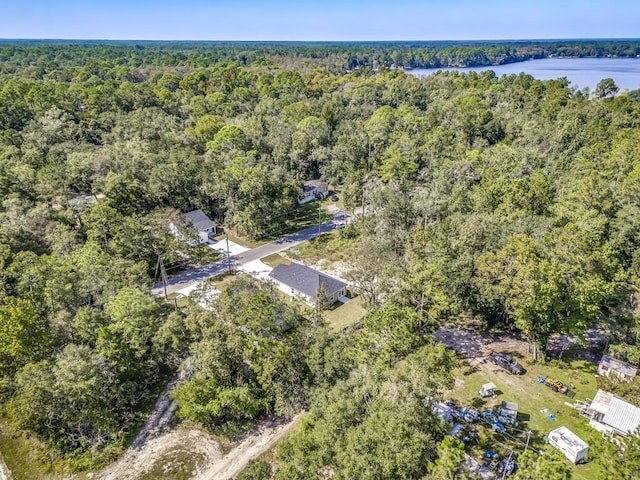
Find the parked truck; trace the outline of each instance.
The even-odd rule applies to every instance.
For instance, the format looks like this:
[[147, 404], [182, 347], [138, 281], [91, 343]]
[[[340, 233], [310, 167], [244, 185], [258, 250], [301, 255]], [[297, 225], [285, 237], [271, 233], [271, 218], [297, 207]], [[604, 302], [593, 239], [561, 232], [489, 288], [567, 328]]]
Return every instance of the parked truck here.
[[524, 368], [511, 357], [507, 354], [496, 352], [490, 352], [490, 360], [495, 364], [503, 368], [513, 374], [520, 375], [526, 372], [525, 371]]

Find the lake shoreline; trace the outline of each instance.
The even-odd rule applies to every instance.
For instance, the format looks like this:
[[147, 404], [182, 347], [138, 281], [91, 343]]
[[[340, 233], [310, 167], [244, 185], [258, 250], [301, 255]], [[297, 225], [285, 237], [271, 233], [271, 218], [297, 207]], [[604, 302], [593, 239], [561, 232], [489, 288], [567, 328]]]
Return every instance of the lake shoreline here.
[[574, 59], [606, 59], [615, 60], [619, 59], [624, 60], [636, 60], [640, 61], [640, 56], [576, 56], [554, 55], [541, 55], [539, 56], [531, 56], [527, 58], [510, 61], [506, 61], [502, 63], [492, 64], [482, 64], [478, 63], [466, 65], [451, 65], [429, 66], [403, 67], [399, 69], [409, 73], [413, 70], [419, 70], [424, 69], [428, 70], [435, 69], [449, 69], [453, 68], [457, 69], [476, 68], [484, 68], [497, 67], [522, 63], [538, 60], [551, 59], [571, 60]]
[[612, 78], [621, 91], [640, 89], [640, 59], [636, 57], [588, 57], [548, 56], [543, 58], [498, 65], [470, 67], [443, 67], [426, 69], [416, 68], [409, 70], [405, 70], [406, 73], [420, 78], [440, 72], [456, 71], [461, 73], [493, 71], [499, 77], [506, 75], [530, 74], [535, 78], [541, 80], [552, 80], [564, 77], [570, 82], [571, 86], [579, 89], [588, 88], [593, 91], [598, 83], [605, 78]]

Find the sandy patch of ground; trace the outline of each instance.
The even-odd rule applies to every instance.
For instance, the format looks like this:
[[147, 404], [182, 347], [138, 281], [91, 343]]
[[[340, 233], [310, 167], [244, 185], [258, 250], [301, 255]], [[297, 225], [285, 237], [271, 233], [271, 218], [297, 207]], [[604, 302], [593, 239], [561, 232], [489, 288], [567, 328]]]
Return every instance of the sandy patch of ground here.
[[309, 267], [327, 274], [328, 275], [344, 282], [348, 284], [349, 282], [345, 279], [348, 275], [349, 269], [348, 265], [344, 262], [337, 261], [335, 262], [330, 262], [324, 259], [312, 264], [305, 264]]
[[259, 457], [270, 449], [296, 425], [300, 415], [290, 421], [276, 420], [268, 420], [259, 424], [257, 428], [252, 431], [249, 436], [222, 458], [211, 465], [209, 469], [197, 475], [193, 480], [229, 480], [241, 472], [251, 460]]
[[223, 453], [218, 443], [209, 435], [201, 431], [193, 429], [178, 429], [151, 440], [139, 449], [131, 448], [116, 462], [105, 469], [95, 474], [94, 479], [99, 480], [135, 480], [158, 470], [168, 473], [173, 467], [171, 460], [180, 457], [189, 459], [193, 476], [196, 476], [213, 464], [223, 459]]
[[[507, 334], [495, 334], [483, 333], [457, 328], [439, 328], [433, 335], [435, 340], [443, 343], [457, 352], [472, 369], [479, 369], [500, 377], [501, 381], [513, 388], [522, 390], [518, 381], [514, 379], [512, 375], [490, 361], [488, 356], [491, 351], [497, 351], [509, 354], [516, 354], [526, 359], [529, 354], [527, 342], [517, 337]], [[464, 382], [456, 379], [456, 381]]]
[[457, 328], [439, 328], [433, 335], [434, 339], [448, 346], [453, 349], [463, 358], [476, 358], [486, 356], [492, 351], [497, 351], [517, 354], [525, 357], [529, 354], [527, 342], [515, 336], [507, 334], [499, 334], [479, 333], [475, 331]]

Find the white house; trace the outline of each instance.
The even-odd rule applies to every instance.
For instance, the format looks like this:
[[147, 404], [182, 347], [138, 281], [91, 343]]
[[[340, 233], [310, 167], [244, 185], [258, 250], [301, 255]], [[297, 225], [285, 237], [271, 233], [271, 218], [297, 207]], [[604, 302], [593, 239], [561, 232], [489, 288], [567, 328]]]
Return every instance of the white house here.
[[323, 294], [326, 306], [333, 304], [342, 296], [346, 295], [346, 283], [322, 273], [304, 265], [293, 262], [289, 265], [283, 264], [279, 264], [269, 273], [269, 277], [275, 282], [279, 289], [288, 295], [299, 298], [311, 306], [315, 306], [316, 299], [320, 291]]
[[637, 375], [638, 368], [632, 365], [617, 359], [611, 358], [607, 355], [603, 355], [598, 366], [597, 374], [603, 376], [615, 376], [624, 381], [629, 381]]
[[596, 395], [589, 405], [586, 409], [586, 416], [590, 417], [589, 424], [594, 428], [604, 434], [617, 434], [624, 437], [637, 431], [640, 424], [640, 409], [612, 393], [599, 389]]
[[303, 185], [303, 194], [298, 198], [297, 202], [301, 205], [310, 201], [317, 199], [323, 199], [327, 197], [329, 192], [327, 183], [319, 180], [312, 180], [306, 181]]
[[198, 243], [209, 243], [209, 235], [215, 235], [217, 232], [217, 224], [208, 218], [208, 216], [201, 210], [199, 209], [182, 214], [182, 225], [177, 225], [172, 222], [169, 226], [169, 231], [177, 238], [184, 240], [185, 236], [180, 230], [186, 227], [190, 227], [195, 229], [198, 235]]
[[562, 452], [569, 460], [575, 464], [583, 462], [588, 452], [588, 444], [581, 439], [564, 425], [550, 432], [547, 437], [548, 443]]

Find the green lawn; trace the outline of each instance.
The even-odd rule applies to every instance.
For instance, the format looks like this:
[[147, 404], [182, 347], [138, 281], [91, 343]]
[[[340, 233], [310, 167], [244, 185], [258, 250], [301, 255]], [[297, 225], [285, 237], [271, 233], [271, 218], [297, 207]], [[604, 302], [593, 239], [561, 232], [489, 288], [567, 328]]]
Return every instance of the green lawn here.
[[281, 264], [289, 265], [292, 263], [288, 259], [277, 253], [272, 254], [261, 258], [260, 260], [267, 265], [273, 268]]
[[360, 321], [366, 314], [366, 310], [363, 306], [362, 301], [362, 296], [359, 296], [342, 305], [341, 302], [336, 302], [334, 309], [326, 310], [323, 313], [329, 326], [335, 331], [339, 331]]
[[260, 239], [268, 242], [289, 234], [317, 225], [333, 218], [322, 206], [318, 201], [312, 201], [305, 204], [297, 206], [284, 222], [283, 227], [268, 232]]
[[[455, 373], [457, 379], [456, 388], [448, 394], [465, 405], [473, 405], [481, 411], [499, 404], [503, 401], [513, 401], [519, 404], [519, 418], [523, 419], [518, 429], [532, 431], [534, 435], [531, 440], [532, 447], [538, 450], [544, 447], [544, 436], [552, 430], [564, 425], [589, 444], [592, 436], [599, 434], [589, 426], [587, 420], [579, 416], [578, 411], [564, 404], [593, 397], [598, 389], [594, 375], [595, 367], [583, 361], [574, 361], [566, 364], [548, 365], [535, 364], [518, 359], [527, 370], [525, 374], [520, 376], [512, 375], [489, 362], [491, 372], [466, 364]], [[575, 387], [570, 393], [573, 397], [554, 392], [548, 387], [537, 382], [538, 376], [551, 376], [566, 384], [573, 383]], [[596, 470], [592, 463], [573, 467], [573, 478], [579, 480], [593, 480], [596, 475]], [[478, 393], [482, 384], [492, 382], [497, 386], [496, 397], [481, 400]], [[555, 415], [555, 422], [548, 418], [549, 413]], [[524, 445], [516, 445], [521, 453]], [[590, 451], [591, 459], [598, 452]]]
[[326, 260], [330, 264], [336, 262], [348, 262], [354, 255], [359, 247], [359, 243], [358, 239], [341, 239], [338, 230], [333, 231], [319, 236], [287, 250], [287, 255], [293, 259], [302, 261], [305, 263], [317, 263], [322, 260]]
[[[265, 234], [256, 239], [248, 239], [235, 235], [233, 232], [227, 231], [228, 239], [237, 244], [249, 248], [254, 248], [268, 243], [286, 235], [291, 234], [326, 221], [331, 219], [332, 215], [326, 211], [326, 202], [333, 203], [327, 200], [322, 203], [316, 201], [312, 201], [305, 204], [296, 206], [290, 213], [281, 226], [271, 231], [265, 232]], [[217, 241], [225, 239], [225, 233], [220, 233], [214, 237]], [[222, 228], [218, 229], [223, 232]]]

